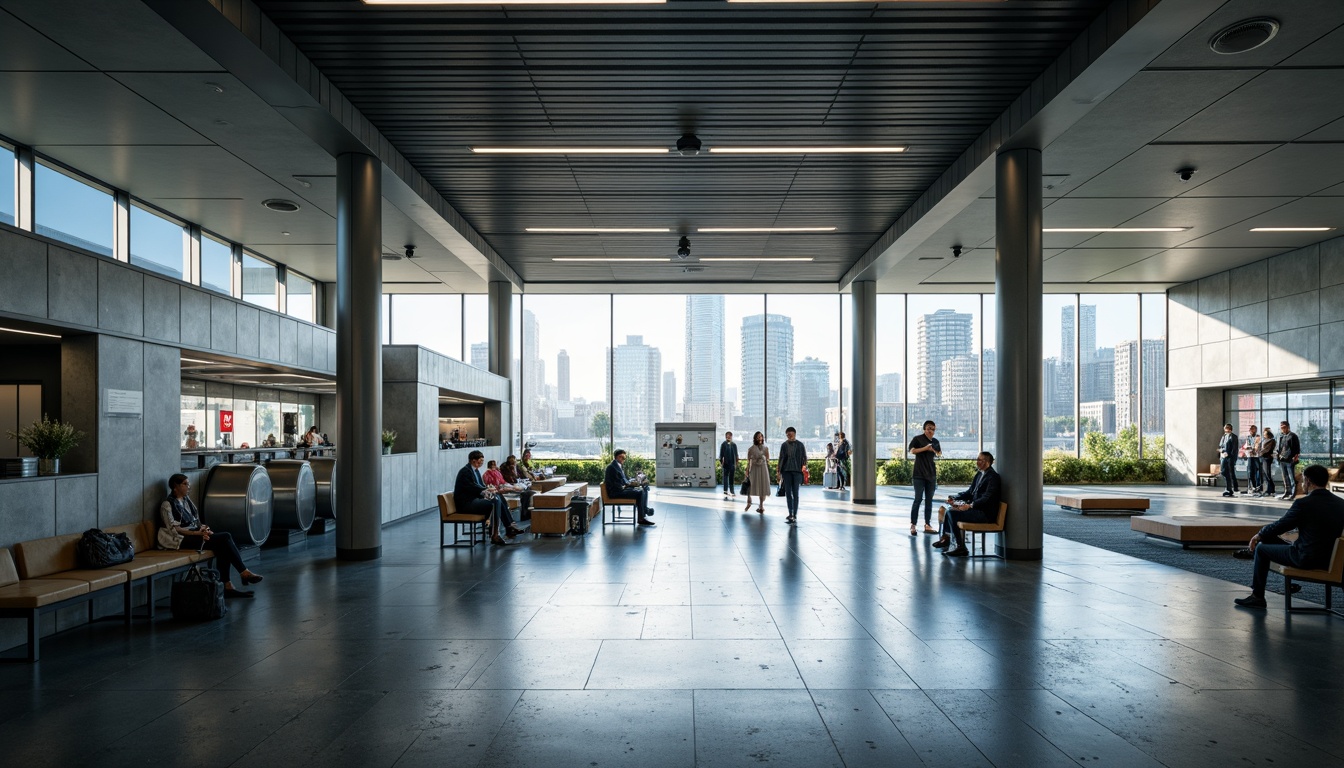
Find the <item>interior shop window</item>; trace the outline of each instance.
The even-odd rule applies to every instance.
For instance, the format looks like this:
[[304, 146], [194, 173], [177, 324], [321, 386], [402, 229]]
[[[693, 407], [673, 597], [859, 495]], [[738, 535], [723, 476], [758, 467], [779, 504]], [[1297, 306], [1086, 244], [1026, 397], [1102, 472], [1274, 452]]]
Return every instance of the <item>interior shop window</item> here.
[[267, 447], [277, 447], [283, 444], [284, 433], [281, 412], [281, 404], [275, 401], [259, 400], [256, 404], [256, 432], [258, 444]]
[[[637, 424], [652, 419], [654, 369], [661, 375], [661, 350], [645, 343], [638, 330], [616, 329], [617, 346], [614, 357], [609, 357], [612, 335], [611, 298], [607, 295], [538, 295], [523, 296], [520, 369], [514, 374], [521, 379], [522, 430], [537, 459], [561, 458], [596, 459], [609, 447], [612, 423]], [[562, 349], [567, 353], [569, 374], [567, 406], [561, 406], [557, 365]], [[614, 403], [608, 397], [612, 386], [617, 387], [619, 399]], [[608, 364], [614, 359], [614, 375]]]
[[202, 287], [232, 296], [233, 270], [233, 253], [230, 245], [207, 235], [201, 237], [201, 248], [200, 283]]
[[[935, 421], [943, 458], [973, 459], [980, 450], [980, 338], [979, 329], [980, 299], [978, 295], [911, 295], [907, 297], [907, 331], [910, 337], [910, 345], [907, 351], [908, 436], [918, 433], [927, 419]], [[902, 456], [911, 458], [902, 448]]]
[[1284, 384], [1262, 386], [1260, 393], [1261, 413], [1260, 418], [1262, 423], [1269, 424], [1277, 432], [1280, 422], [1289, 419], [1287, 390]]
[[489, 370], [489, 330], [488, 297], [483, 294], [468, 294], [463, 296], [463, 341], [464, 361], [482, 370]]
[[244, 252], [242, 259], [242, 279], [243, 283], [242, 298], [247, 302], [272, 311], [278, 311], [277, 280], [277, 271], [274, 265]]
[[185, 380], [181, 382], [180, 429], [180, 444], [185, 451], [206, 448], [207, 423], [206, 418], [206, 390], [204, 382]]
[[35, 171], [35, 232], [40, 234], [104, 256], [112, 257], [114, 253], [115, 201], [111, 193], [80, 178], [43, 162], [38, 162]]
[[391, 296], [391, 344], [415, 344], [455, 359], [462, 360], [461, 303], [461, 294], [396, 294]]
[[282, 400], [280, 405], [283, 436], [282, 444], [286, 447], [292, 447], [296, 445], [299, 438], [307, 429], [302, 423], [299, 406], [296, 402], [286, 402]]
[[17, 182], [17, 161], [13, 147], [0, 142], [0, 223], [15, 225], [17, 220], [16, 216]]
[[236, 448], [237, 444], [232, 427], [232, 419], [231, 415], [234, 411], [234, 401], [232, 397], [223, 397], [207, 396], [206, 401], [206, 418], [207, 448]]
[[130, 212], [130, 263], [181, 280], [187, 273], [187, 261], [189, 234], [187, 228], [178, 222], [172, 221], [138, 205], [132, 205]]
[[247, 400], [235, 398], [234, 403], [233, 430], [233, 443], [235, 447], [258, 447], [256, 402], [252, 400]]
[[315, 306], [314, 283], [307, 278], [289, 270], [286, 274], [286, 313], [291, 316], [311, 323], [315, 321]]
[[877, 460], [905, 458], [905, 361], [905, 341], [906, 297], [902, 294], [879, 294], [876, 303], [876, 373], [877, 379], [876, 410]]
[[299, 432], [300, 436], [317, 424], [316, 413], [316, 405], [309, 403], [303, 403], [298, 406], [299, 416]]
[[1314, 463], [1328, 462], [1330, 457], [1330, 388], [1326, 382], [1318, 384], [1290, 385], [1288, 391], [1289, 420], [1301, 443], [1301, 454], [1304, 461]]

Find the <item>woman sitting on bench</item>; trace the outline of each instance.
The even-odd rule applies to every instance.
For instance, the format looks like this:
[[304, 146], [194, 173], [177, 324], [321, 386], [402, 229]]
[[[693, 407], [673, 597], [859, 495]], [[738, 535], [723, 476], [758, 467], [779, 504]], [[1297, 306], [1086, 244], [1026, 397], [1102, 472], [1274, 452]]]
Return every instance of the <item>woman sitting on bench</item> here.
[[179, 473], [171, 476], [169, 480], [169, 494], [159, 507], [162, 525], [157, 534], [157, 542], [160, 548], [169, 550], [192, 549], [210, 549], [215, 555], [221, 578], [224, 582], [226, 598], [253, 598], [253, 592], [235, 589], [229, 577], [230, 567], [238, 571], [244, 584], [254, 584], [262, 581], [263, 577], [250, 571], [244, 563], [240, 551], [229, 532], [215, 532], [201, 522], [199, 512], [189, 497], [190, 483], [186, 476]]

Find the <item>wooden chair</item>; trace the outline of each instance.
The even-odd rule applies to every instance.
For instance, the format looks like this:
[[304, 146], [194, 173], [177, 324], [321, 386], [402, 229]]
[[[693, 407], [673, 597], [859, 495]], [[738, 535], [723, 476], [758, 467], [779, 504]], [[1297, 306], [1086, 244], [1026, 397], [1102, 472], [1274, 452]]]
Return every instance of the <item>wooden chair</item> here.
[[[1271, 562], [1271, 569], [1285, 577], [1285, 609], [1291, 612], [1307, 612], [1330, 613], [1344, 617], [1344, 612], [1333, 608], [1331, 592], [1333, 586], [1344, 589], [1344, 536], [1336, 541], [1329, 565], [1326, 569], [1300, 569]], [[1310, 607], [1302, 607], [1294, 608], [1292, 604], [1292, 588], [1294, 580], [1323, 584], [1325, 591], [1324, 608]]]
[[[638, 526], [636, 504], [635, 499], [619, 498], [614, 498], [608, 495], [605, 483], [599, 483], [601, 500], [603, 505], [602, 514], [604, 530], [607, 525], [617, 525], [629, 523], [634, 527]], [[620, 514], [618, 507], [628, 507], [631, 511], [628, 517]], [[608, 510], [612, 512], [608, 520]]]
[[[484, 514], [459, 513], [456, 508], [455, 501], [451, 492], [437, 495], [441, 521], [440, 532], [440, 548], [474, 547], [479, 537], [480, 543], [485, 543], [487, 539], [485, 527], [489, 516]], [[444, 527], [452, 523], [454, 532], [452, 544], [445, 544]], [[460, 538], [462, 526], [466, 526], [468, 535], [464, 544]]]
[[[999, 533], [1004, 531], [1007, 506], [1006, 502], [1000, 502], [997, 521], [992, 523], [958, 523], [958, 527], [969, 537], [971, 557], [999, 557], [996, 553], [988, 553], [985, 542], [985, 534], [990, 532]], [[976, 556], [975, 537], [978, 533], [980, 537], [980, 546], [981, 554]]]

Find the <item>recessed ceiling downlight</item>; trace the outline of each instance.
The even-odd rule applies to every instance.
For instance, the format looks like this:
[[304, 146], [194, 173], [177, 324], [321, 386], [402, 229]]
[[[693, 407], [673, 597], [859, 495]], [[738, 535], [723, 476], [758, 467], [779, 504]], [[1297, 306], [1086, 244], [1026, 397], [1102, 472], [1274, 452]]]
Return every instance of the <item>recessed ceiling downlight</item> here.
[[296, 212], [300, 209], [300, 205], [293, 201], [282, 199], [269, 199], [262, 202], [262, 205], [272, 211], [288, 213]]
[[1208, 43], [1213, 52], [1225, 55], [1230, 55], [1248, 52], [1264, 45], [1275, 37], [1280, 28], [1279, 22], [1273, 18], [1264, 17], [1244, 20], [1228, 26], [1213, 36]]

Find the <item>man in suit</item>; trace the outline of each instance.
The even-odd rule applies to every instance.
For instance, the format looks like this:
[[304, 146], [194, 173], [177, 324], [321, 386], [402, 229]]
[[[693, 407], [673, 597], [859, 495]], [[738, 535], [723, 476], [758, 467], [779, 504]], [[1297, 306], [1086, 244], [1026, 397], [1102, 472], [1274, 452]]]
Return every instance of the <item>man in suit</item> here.
[[1295, 468], [1300, 456], [1300, 442], [1298, 436], [1291, 430], [1289, 422], [1283, 421], [1280, 425], [1281, 434], [1278, 440], [1276, 457], [1281, 471], [1284, 485], [1284, 494], [1278, 498], [1285, 500], [1292, 500], [1296, 497], [1297, 489], [1295, 474]]
[[[1265, 526], [1250, 539], [1249, 546], [1254, 558], [1251, 595], [1233, 601], [1239, 606], [1251, 608], [1266, 608], [1264, 593], [1271, 562], [1302, 569], [1320, 569], [1328, 566], [1337, 540], [1344, 531], [1344, 500], [1328, 490], [1329, 472], [1324, 466], [1312, 465], [1303, 470], [1304, 496], [1294, 502], [1286, 514], [1278, 520]], [[1295, 528], [1298, 532], [1297, 540], [1290, 544], [1278, 537]]]
[[732, 431], [725, 432], [725, 438], [720, 447], [718, 459], [720, 463], [723, 482], [724, 500], [736, 499], [736, 474], [739, 462], [738, 446], [732, 441]]
[[483, 480], [480, 467], [484, 464], [484, 454], [478, 450], [472, 450], [468, 457], [468, 463], [462, 467], [457, 476], [453, 493], [456, 508], [460, 513], [489, 515], [491, 529], [491, 541], [497, 545], [504, 545], [508, 542], [500, 535], [503, 530], [511, 540], [523, 532], [515, 526], [506, 502], [493, 487], [487, 485]]
[[848, 487], [850, 468], [849, 464], [851, 451], [851, 446], [844, 432], [839, 432], [835, 434], [837, 439], [835, 456], [837, 463], [837, 480], [839, 488], [844, 489]]
[[[936, 548], [945, 549], [946, 556], [964, 557], [969, 555], [958, 523], [984, 523], [997, 521], [1001, 497], [1001, 477], [992, 467], [994, 456], [986, 451], [977, 456], [976, 463], [978, 471], [969, 489], [948, 498], [948, 506], [944, 511], [940, 538], [931, 545]], [[947, 549], [954, 539], [956, 548]]]
[[627, 457], [627, 452], [621, 448], [615, 451], [613, 460], [606, 469], [604, 483], [609, 498], [635, 499], [639, 526], [651, 526], [656, 525], [647, 518], [653, 515], [653, 509], [648, 506], [648, 491], [646, 486], [638, 482], [633, 482], [626, 476], [623, 465]]
[[1238, 483], [1236, 475], [1236, 466], [1238, 450], [1240, 444], [1232, 424], [1224, 424], [1224, 431], [1219, 444], [1220, 467], [1225, 486], [1224, 497], [1229, 497], [1234, 495], [1238, 489]]

